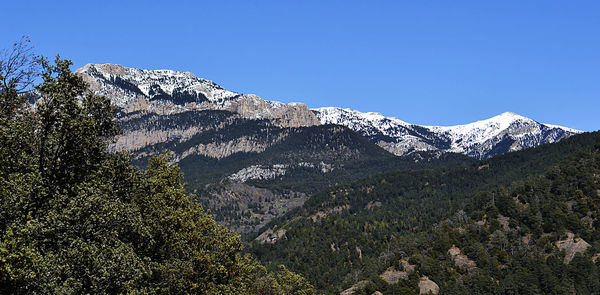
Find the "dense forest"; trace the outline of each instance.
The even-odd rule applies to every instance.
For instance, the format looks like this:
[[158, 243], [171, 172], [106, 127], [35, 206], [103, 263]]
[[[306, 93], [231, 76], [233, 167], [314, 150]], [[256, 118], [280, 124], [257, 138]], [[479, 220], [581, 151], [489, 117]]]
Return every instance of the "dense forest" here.
[[[33, 55], [26, 39], [4, 53], [0, 62], [0, 195], [0, 294], [109, 294], [125, 293], [158, 294], [314, 294], [314, 289], [304, 278], [281, 266], [274, 272], [269, 272], [251, 256], [242, 254], [242, 243], [238, 235], [217, 224], [195, 199], [186, 192], [178, 166], [170, 164], [166, 154], [152, 158], [144, 171], [132, 165], [130, 153], [107, 153], [108, 144], [121, 132], [114, 118], [116, 110], [107, 98], [91, 94], [82, 79], [70, 71], [71, 62], [57, 57], [54, 64]], [[42, 83], [35, 86], [36, 104], [29, 103], [31, 87], [41, 74]]]
[[469, 167], [387, 173], [356, 182], [327, 189], [312, 196], [303, 206], [272, 222], [263, 229], [273, 233], [270, 241], [265, 242], [264, 236], [254, 241], [252, 249], [264, 263], [284, 264], [303, 274], [321, 290], [333, 295], [354, 285], [356, 294], [370, 294], [376, 290], [388, 294], [419, 294], [418, 283], [425, 275], [439, 286], [441, 294], [563, 294], [575, 291], [579, 294], [596, 294], [600, 292], [599, 271], [596, 253], [600, 252], [600, 237], [597, 232], [600, 179], [600, 139], [598, 133], [588, 133], [569, 138], [559, 143], [507, 154], [486, 160]]

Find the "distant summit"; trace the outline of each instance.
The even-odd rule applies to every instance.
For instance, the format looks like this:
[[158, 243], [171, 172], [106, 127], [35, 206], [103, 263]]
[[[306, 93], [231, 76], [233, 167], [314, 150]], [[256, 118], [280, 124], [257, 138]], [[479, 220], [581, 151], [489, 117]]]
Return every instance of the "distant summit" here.
[[563, 138], [582, 132], [574, 129], [559, 126], [539, 123], [531, 119], [510, 112], [506, 112], [492, 118], [464, 125], [448, 126], [427, 126], [411, 124], [392, 117], [385, 117], [378, 113], [362, 113], [354, 110], [331, 107], [313, 109], [322, 124], [336, 124], [346, 126], [370, 139], [387, 150], [397, 155], [405, 155], [417, 151], [436, 151], [460, 153], [480, 159], [486, 158], [503, 153], [554, 142]]

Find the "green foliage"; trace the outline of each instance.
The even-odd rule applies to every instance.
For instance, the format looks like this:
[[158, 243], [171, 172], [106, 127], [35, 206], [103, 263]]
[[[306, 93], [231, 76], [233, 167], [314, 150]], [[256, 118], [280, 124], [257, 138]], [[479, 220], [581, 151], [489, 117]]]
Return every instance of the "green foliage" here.
[[182, 183], [182, 174], [177, 166], [169, 164], [169, 157], [165, 154], [152, 158], [144, 172], [133, 166], [128, 155], [106, 153], [108, 144], [119, 132], [114, 119], [115, 110], [108, 99], [88, 92], [86, 84], [69, 69], [71, 62], [57, 58], [54, 65], [44, 61], [43, 83], [38, 88], [40, 98], [33, 108], [12, 88], [0, 87], [0, 99], [21, 102], [16, 108], [0, 116], [0, 269], [0, 293], [27, 294], [137, 293], [162, 294], [261, 294], [258, 290], [273, 290], [278, 294], [313, 294], [312, 287], [301, 277], [285, 269], [276, 274], [268, 272], [251, 257], [241, 255], [242, 244], [238, 235], [217, 224], [192, 195], [188, 195]]
[[116, 110], [107, 98], [96, 96], [90, 92], [86, 93], [87, 86], [83, 80], [70, 72], [71, 61], [61, 60], [57, 57], [55, 66], [43, 61], [44, 70], [43, 77], [44, 83], [37, 87], [42, 96], [36, 106], [36, 115], [40, 117], [38, 130], [39, 134], [39, 145], [37, 155], [37, 167], [49, 190], [60, 190], [86, 180], [86, 176], [90, 176], [89, 171], [95, 171], [106, 156], [107, 141], [119, 133], [118, 127], [113, 120], [113, 115]]
[[312, 286], [306, 279], [301, 276], [290, 271], [283, 265], [279, 265], [279, 269], [280, 271], [277, 275], [277, 280], [281, 286], [281, 294], [305, 295], [316, 294]]

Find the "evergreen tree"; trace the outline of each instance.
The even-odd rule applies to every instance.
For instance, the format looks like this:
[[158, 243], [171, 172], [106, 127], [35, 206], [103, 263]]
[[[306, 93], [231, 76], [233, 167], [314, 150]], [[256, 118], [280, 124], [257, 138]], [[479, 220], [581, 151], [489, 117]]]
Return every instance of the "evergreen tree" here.
[[[0, 256], [0, 293], [29, 294], [135, 293], [164, 294], [262, 294], [314, 294], [314, 290], [303, 278], [284, 269], [280, 275], [269, 273], [251, 257], [241, 255], [242, 244], [238, 235], [217, 224], [194, 198], [186, 193], [179, 168], [170, 164], [166, 154], [153, 158], [144, 172], [131, 165], [131, 158], [125, 153], [108, 153], [107, 146], [120, 132], [114, 116], [116, 110], [107, 98], [90, 93], [84, 80], [70, 71], [71, 62], [57, 57], [53, 65], [43, 59], [43, 83], [37, 87], [38, 98], [34, 106], [28, 103], [25, 94], [18, 91], [19, 79], [0, 85], [0, 106], [12, 105], [12, 109], [3, 108], [0, 118]], [[0, 67], [0, 80], [8, 76]]]

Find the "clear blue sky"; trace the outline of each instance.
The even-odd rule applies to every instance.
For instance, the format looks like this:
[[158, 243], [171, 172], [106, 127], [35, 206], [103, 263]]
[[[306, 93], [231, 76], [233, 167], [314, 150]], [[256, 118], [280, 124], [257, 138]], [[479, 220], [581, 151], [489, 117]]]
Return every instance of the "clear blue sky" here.
[[74, 61], [76, 68], [88, 63], [114, 63], [146, 69], [171, 69], [192, 72], [198, 76], [212, 80], [232, 91], [256, 94], [266, 99], [288, 102], [305, 102], [309, 107], [332, 106], [348, 107], [363, 111], [375, 111], [413, 123], [433, 125], [448, 125], [465, 123], [510, 111], [547, 123], [559, 124], [587, 131], [600, 129], [600, 1], [416, 1], [167, 1], [22, 1], [3, 2], [0, 12], [0, 47], [7, 47], [22, 35], [29, 35], [39, 52], [47, 56], [61, 55]]

